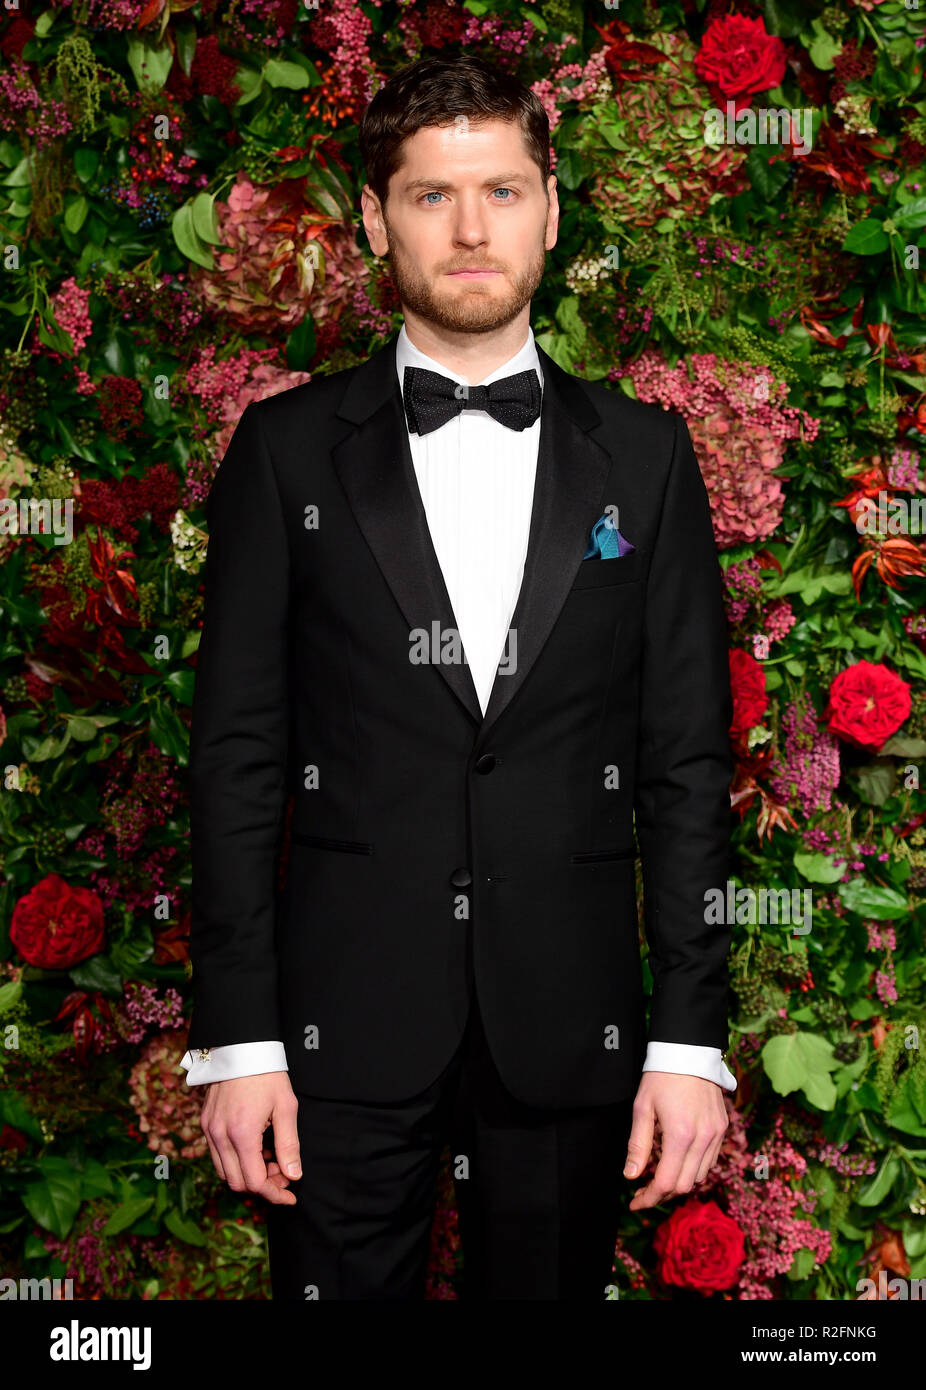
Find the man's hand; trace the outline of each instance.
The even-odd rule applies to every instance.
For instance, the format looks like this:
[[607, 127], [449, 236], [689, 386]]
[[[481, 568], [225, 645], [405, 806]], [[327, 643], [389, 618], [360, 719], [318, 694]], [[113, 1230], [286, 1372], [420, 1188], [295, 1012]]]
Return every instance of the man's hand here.
[[721, 1088], [717, 1083], [696, 1076], [654, 1071], [643, 1072], [633, 1107], [633, 1121], [624, 1176], [631, 1178], [642, 1172], [650, 1158], [654, 1134], [654, 1124], [658, 1120], [662, 1138], [661, 1156], [652, 1179], [646, 1187], [637, 1191], [629, 1205], [631, 1211], [653, 1206], [674, 1195], [689, 1192], [694, 1185], [703, 1181], [716, 1161], [728, 1124], [728, 1119]]
[[[291, 1179], [301, 1178], [300, 1152], [296, 1121], [298, 1103], [286, 1071], [276, 1071], [210, 1083], [201, 1114], [201, 1123], [217, 1173], [233, 1190], [253, 1192], [276, 1204], [296, 1204], [296, 1195], [286, 1190]], [[263, 1134], [272, 1123], [275, 1154], [263, 1144]]]

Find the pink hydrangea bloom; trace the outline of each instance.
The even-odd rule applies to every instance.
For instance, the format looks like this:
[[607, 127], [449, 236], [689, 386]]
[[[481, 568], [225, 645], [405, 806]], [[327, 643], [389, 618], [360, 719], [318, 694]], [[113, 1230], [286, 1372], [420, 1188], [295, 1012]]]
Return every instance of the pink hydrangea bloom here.
[[784, 501], [781, 480], [773, 474], [783, 461], [786, 443], [801, 436], [810, 443], [816, 436], [820, 422], [805, 411], [786, 406], [787, 384], [773, 376], [769, 368], [726, 361], [711, 353], [693, 355], [671, 368], [657, 350], [649, 349], [633, 362], [610, 373], [611, 377], [630, 377], [638, 399], [680, 412], [686, 419], [710, 499], [716, 541], [720, 549], [769, 537], [780, 523]]

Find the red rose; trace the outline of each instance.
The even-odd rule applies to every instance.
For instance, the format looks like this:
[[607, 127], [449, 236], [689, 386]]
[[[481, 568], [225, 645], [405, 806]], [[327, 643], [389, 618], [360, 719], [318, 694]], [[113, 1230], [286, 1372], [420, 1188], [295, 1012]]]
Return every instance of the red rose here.
[[71, 886], [56, 874], [49, 874], [16, 903], [12, 915], [10, 938], [19, 955], [30, 964], [46, 969], [67, 969], [102, 950], [105, 944], [102, 904], [96, 894], [85, 888]]
[[676, 1209], [668, 1220], [657, 1230], [653, 1246], [660, 1259], [660, 1275], [664, 1282], [698, 1290], [707, 1293], [730, 1288], [736, 1281], [745, 1254], [745, 1236], [737, 1222], [728, 1216], [713, 1201], [703, 1202], [691, 1198], [684, 1206]]
[[717, 101], [735, 100], [737, 112], [749, 105], [749, 94], [766, 91], [779, 85], [786, 71], [786, 49], [781, 39], [767, 33], [762, 19], [730, 14], [713, 20], [705, 32], [700, 49], [695, 59], [696, 72], [710, 85]]
[[863, 660], [839, 673], [831, 683], [828, 706], [824, 712], [830, 731], [849, 743], [868, 751], [877, 751], [908, 717], [911, 710], [911, 687], [898, 675], [884, 666]]
[[761, 664], [748, 651], [732, 648], [729, 653], [730, 678], [734, 713], [729, 732], [731, 736], [741, 736], [761, 722], [768, 706], [768, 698], [766, 692], [765, 672]]

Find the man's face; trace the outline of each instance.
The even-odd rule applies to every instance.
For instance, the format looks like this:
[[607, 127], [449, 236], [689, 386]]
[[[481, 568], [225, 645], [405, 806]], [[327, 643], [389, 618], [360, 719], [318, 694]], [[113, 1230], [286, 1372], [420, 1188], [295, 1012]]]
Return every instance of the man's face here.
[[478, 126], [462, 117], [454, 126], [422, 128], [402, 144], [403, 164], [391, 178], [385, 212], [368, 187], [363, 194], [364, 223], [374, 254], [388, 256], [402, 308], [450, 332], [485, 333], [510, 323], [530, 301], [544, 277], [545, 253], [555, 245], [559, 217], [554, 175], [547, 180], [548, 203], [540, 171], [527, 152], [518, 123], [492, 120]]

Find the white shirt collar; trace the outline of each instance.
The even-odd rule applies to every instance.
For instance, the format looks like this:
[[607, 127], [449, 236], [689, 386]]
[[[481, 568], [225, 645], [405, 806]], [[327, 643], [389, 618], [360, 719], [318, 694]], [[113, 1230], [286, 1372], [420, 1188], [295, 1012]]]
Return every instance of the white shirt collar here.
[[[400, 389], [403, 385], [405, 365], [416, 366], [437, 372], [461, 384], [466, 384], [464, 378], [421, 351], [411, 342], [403, 321], [396, 343], [396, 367]], [[529, 325], [527, 338], [523, 347], [510, 359], [477, 383], [467, 383], [471, 385], [486, 385], [499, 378], [535, 368], [542, 388], [543, 375], [532, 330]]]

